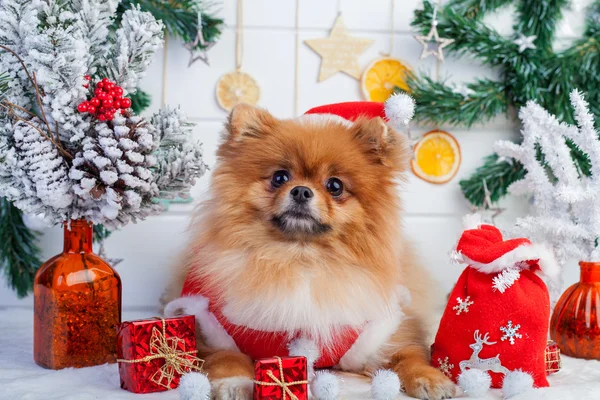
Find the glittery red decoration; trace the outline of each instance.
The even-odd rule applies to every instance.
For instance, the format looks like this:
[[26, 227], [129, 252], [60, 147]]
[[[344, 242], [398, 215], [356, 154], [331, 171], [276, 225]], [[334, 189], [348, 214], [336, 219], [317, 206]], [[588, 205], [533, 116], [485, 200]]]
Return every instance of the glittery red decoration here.
[[547, 375], [560, 371], [562, 365], [561, 361], [561, 357], [560, 350], [557, 343], [549, 339], [545, 352], [546, 372]]
[[[137, 360], [151, 355], [150, 344], [153, 328], [162, 329], [162, 321], [159, 317], [146, 320], [127, 321], [118, 326], [117, 358], [128, 360]], [[179, 375], [166, 387], [153, 381], [152, 377], [166, 362], [161, 357], [150, 361], [131, 363], [119, 362], [119, 370], [121, 381], [121, 388], [137, 393], [148, 393], [167, 390], [178, 387]], [[165, 332], [167, 338], [178, 338], [183, 340], [177, 346], [178, 350], [187, 352], [196, 349], [195, 322], [195, 316], [183, 316], [171, 318], [165, 318]]]
[[[254, 400], [308, 400], [307, 379], [307, 361], [305, 357], [276, 357], [272, 358], [262, 359], [255, 362], [255, 373]], [[281, 375], [279, 362], [283, 373], [283, 378]], [[284, 387], [287, 387], [287, 391]]]

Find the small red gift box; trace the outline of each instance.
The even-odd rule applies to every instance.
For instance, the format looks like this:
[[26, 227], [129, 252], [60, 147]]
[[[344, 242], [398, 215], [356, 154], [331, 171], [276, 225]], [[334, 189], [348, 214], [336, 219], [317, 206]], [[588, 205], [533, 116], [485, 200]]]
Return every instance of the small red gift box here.
[[547, 342], [547, 346], [545, 350], [545, 356], [546, 370], [547, 376], [560, 370], [562, 365], [561, 360], [560, 350], [556, 342], [550, 340]]
[[117, 329], [118, 340], [117, 347], [117, 353], [121, 383], [121, 388], [137, 393], [148, 393], [172, 389], [178, 387], [180, 376], [189, 371], [200, 371], [203, 361], [196, 357], [195, 316], [181, 316], [172, 318], [155, 318], [124, 322], [119, 325]]
[[258, 360], [255, 363], [254, 400], [308, 400], [307, 379], [307, 361], [305, 357], [276, 357]]

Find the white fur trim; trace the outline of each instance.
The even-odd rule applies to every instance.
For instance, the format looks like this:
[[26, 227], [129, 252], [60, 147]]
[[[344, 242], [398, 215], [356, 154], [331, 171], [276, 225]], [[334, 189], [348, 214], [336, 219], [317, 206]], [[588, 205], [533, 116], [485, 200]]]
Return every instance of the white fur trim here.
[[488, 372], [477, 369], [467, 369], [458, 376], [458, 385], [468, 397], [475, 397], [477, 398], [485, 396], [491, 387], [491, 378]]
[[397, 374], [390, 370], [382, 370], [377, 371], [372, 379], [371, 388], [371, 396], [376, 400], [393, 400], [399, 395], [401, 388], [401, 383]]
[[463, 262], [484, 273], [490, 274], [499, 272], [507, 268], [515, 266], [515, 264], [525, 261], [539, 259], [538, 263], [543, 274], [550, 277], [556, 276], [560, 271], [558, 264], [554, 256], [553, 252], [544, 245], [538, 245], [534, 244], [528, 245], [525, 244], [518, 247], [487, 264], [483, 263], [477, 262], [462, 254]]
[[392, 335], [397, 331], [404, 316], [398, 305], [392, 315], [387, 318], [368, 322], [352, 346], [342, 357], [338, 365], [342, 370], [359, 372], [364, 369], [366, 364], [375, 357], [377, 357], [380, 350], [389, 340]]
[[211, 396], [211, 385], [208, 378], [205, 374], [197, 372], [190, 372], [185, 374], [181, 377], [178, 389], [180, 397], [180, 400], [210, 400]]
[[314, 125], [316, 124], [323, 125], [329, 122], [334, 122], [339, 123], [347, 127], [353, 126], [353, 122], [335, 114], [306, 114], [296, 117], [295, 120], [300, 123]]
[[503, 381], [502, 391], [505, 399], [509, 399], [513, 397], [518, 395], [525, 394], [533, 389], [534, 381], [531, 375], [527, 373], [520, 370], [516, 370], [508, 373], [505, 377]]
[[404, 130], [414, 115], [415, 111], [415, 101], [411, 96], [403, 93], [399, 93], [391, 96], [385, 103], [385, 114], [391, 126], [395, 128], [395, 129]]
[[239, 350], [233, 339], [225, 330], [213, 314], [208, 310], [209, 300], [202, 296], [197, 295], [195, 296], [187, 296], [178, 298], [168, 303], [165, 309], [165, 316], [172, 316], [176, 315], [176, 311], [180, 309], [186, 314], [194, 315], [207, 345], [214, 349], [231, 350]]
[[463, 227], [466, 230], [474, 229], [478, 229], [482, 224], [482, 216], [478, 213], [474, 213], [470, 214], [464, 215], [462, 219]]
[[291, 341], [288, 345], [288, 351], [290, 356], [304, 356], [307, 360], [308, 372], [309, 380], [312, 376], [314, 371], [314, 364], [320, 356], [320, 352], [319, 348], [316, 343], [312, 340], [304, 337], [300, 337]]

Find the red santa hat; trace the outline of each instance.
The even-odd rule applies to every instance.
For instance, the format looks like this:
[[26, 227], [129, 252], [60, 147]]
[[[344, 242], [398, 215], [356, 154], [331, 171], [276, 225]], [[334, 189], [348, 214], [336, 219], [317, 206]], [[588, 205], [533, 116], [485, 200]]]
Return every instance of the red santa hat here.
[[466, 264], [484, 273], [494, 273], [513, 268], [522, 269], [534, 268], [534, 271], [551, 278], [555, 277], [561, 271], [552, 251], [542, 244], [533, 244], [526, 238], [519, 238], [504, 240], [499, 229], [491, 225], [482, 224], [479, 214], [473, 214], [465, 217], [463, 221], [466, 229], [461, 236], [452, 257], [453, 261]]
[[380, 117], [389, 123], [390, 126], [400, 131], [404, 130], [414, 115], [415, 109], [415, 103], [411, 96], [403, 93], [399, 93], [390, 97], [385, 103], [364, 101], [338, 103], [320, 106], [311, 109], [304, 114], [310, 115], [315, 114], [335, 115], [347, 121], [351, 122], [360, 117], [366, 117], [371, 118]]

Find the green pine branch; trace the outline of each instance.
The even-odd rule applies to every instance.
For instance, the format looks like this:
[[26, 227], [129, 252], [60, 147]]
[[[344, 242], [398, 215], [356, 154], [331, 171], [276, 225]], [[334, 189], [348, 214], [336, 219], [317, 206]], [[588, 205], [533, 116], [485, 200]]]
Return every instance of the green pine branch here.
[[527, 36], [535, 35], [536, 52], [542, 52], [546, 54], [552, 54], [552, 47], [556, 29], [562, 17], [562, 9], [569, 5], [570, 0], [546, 0], [544, 1], [522, 1], [516, 2], [516, 22], [514, 28], [515, 32], [522, 33]]
[[435, 125], [445, 124], [470, 126], [475, 123], [488, 120], [507, 111], [507, 97], [505, 92], [506, 88], [500, 83], [492, 80], [481, 79], [466, 86], [474, 92], [466, 98], [460, 94], [453, 92], [453, 88], [443, 82], [439, 82], [427, 76], [423, 76], [418, 78], [414, 77], [409, 81], [412, 96], [416, 99], [415, 121]]
[[510, 161], [498, 161], [498, 155], [494, 154], [486, 157], [483, 165], [476, 169], [475, 173], [467, 179], [459, 181], [459, 184], [464, 195], [473, 205], [478, 206], [484, 205], [485, 195], [485, 188], [486, 186], [490, 194], [490, 201], [495, 202], [507, 194], [508, 187], [513, 183], [521, 179], [525, 176], [526, 172], [521, 163]]
[[488, 12], [492, 12], [504, 6], [511, 4], [514, 0], [451, 0], [448, 4], [455, 12], [471, 19], [481, 18]]
[[222, 30], [224, 22], [223, 19], [216, 17], [212, 12], [213, 6], [208, 3], [200, 2], [197, 0], [182, 0], [178, 1], [164, 0], [125, 0], [120, 3], [117, 11], [118, 15], [122, 15], [122, 13], [133, 5], [139, 5], [142, 10], [149, 12], [157, 19], [161, 19], [168, 33], [174, 37], [180, 38], [186, 43], [193, 42], [198, 32], [198, 12], [200, 12], [202, 24], [201, 31], [206, 45], [198, 43], [197, 48], [202, 49], [206, 48], [209, 44], [217, 41]]
[[139, 89], [134, 93], [128, 96], [131, 100], [132, 103], [131, 106], [132, 109], [135, 114], [138, 114], [150, 106], [151, 99], [150, 95], [146, 92], [140, 89]]
[[24, 224], [21, 211], [4, 198], [0, 198], [0, 267], [4, 270], [9, 286], [15, 290], [20, 298], [24, 297], [31, 292], [36, 271], [43, 264], [40, 258], [41, 252], [37, 244], [37, 239], [36, 234], [30, 231]]

